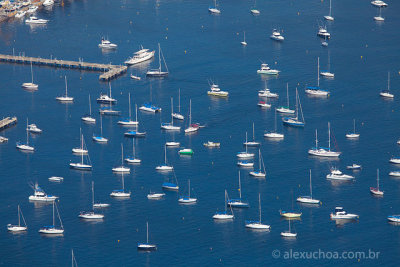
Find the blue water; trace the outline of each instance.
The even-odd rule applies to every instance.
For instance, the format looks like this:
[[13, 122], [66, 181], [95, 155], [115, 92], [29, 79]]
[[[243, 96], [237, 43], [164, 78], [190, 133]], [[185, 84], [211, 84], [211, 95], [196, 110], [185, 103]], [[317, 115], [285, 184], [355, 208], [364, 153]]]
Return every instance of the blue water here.
[[[38, 17], [51, 20], [47, 26], [32, 28], [17, 20], [1, 24], [0, 49], [2, 54], [22, 53], [31, 56], [120, 64], [142, 45], [153, 50], [160, 41], [170, 72], [168, 79], [154, 79], [130, 80], [129, 73], [144, 77], [147, 68], [159, 66], [157, 60], [129, 69], [127, 74], [111, 82], [114, 97], [118, 100], [117, 108], [128, 114], [128, 92], [139, 106], [150, 99], [166, 111], [155, 115], [139, 113], [140, 129], [147, 131], [146, 138], [135, 140], [138, 156], [143, 160], [140, 166], [131, 166], [131, 173], [125, 176], [125, 188], [133, 192], [130, 200], [116, 200], [109, 197], [111, 190], [121, 188], [121, 176], [111, 174], [111, 168], [119, 164], [121, 142], [125, 148], [125, 155], [131, 154], [132, 140], [122, 137], [126, 130], [116, 124], [118, 118], [104, 117], [103, 133], [110, 141], [105, 145], [93, 143], [90, 136], [100, 131], [98, 104], [93, 100], [102, 92], [107, 92], [109, 84], [98, 82], [99, 73], [34, 67], [34, 79], [39, 85], [39, 91], [32, 93], [20, 89], [21, 83], [30, 81], [30, 66], [0, 64], [0, 116], [18, 116], [18, 125], [1, 133], [11, 140], [0, 146], [0, 189], [1, 201], [0, 264], [7, 266], [28, 265], [66, 266], [70, 264], [71, 248], [80, 266], [141, 265], [159, 265], [199, 266], [222, 265], [245, 266], [290, 264], [347, 265], [395, 265], [400, 260], [399, 253], [400, 228], [387, 223], [386, 216], [400, 213], [400, 181], [389, 177], [388, 172], [397, 168], [388, 163], [389, 158], [400, 153], [396, 143], [400, 135], [398, 97], [400, 49], [399, 20], [400, 3], [392, 0], [382, 14], [387, 20], [379, 25], [371, 18], [378, 13], [367, 1], [333, 1], [334, 22], [327, 23], [332, 37], [328, 48], [323, 48], [317, 35], [318, 23], [329, 10], [328, 1], [258, 1], [257, 6], [262, 15], [255, 17], [248, 12], [254, 1], [220, 1], [221, 16], [208, 15], [207, 8], [213, 1], [111, 1], [99, 0], [66, 2], [63, 8], [58, 2], [52, 10], [39, 10]], [[242, 151], [246, 131], [251, 135], [252, 121], [256, 129], [256, 139], [262, 143], [261, 149], [267, 170], [266, 180], [250, 178], [247, 170], [242, 171], [242, 194], [250, 203], [250, 209], [235, 211], [235, 221], [219, 223], [212, 220], [213, 212], [223, 209], [225, 188], [231, 197], [238, 197], [236, 153]], [[153, 169], [164, 160], [163, 144], [173, 138], [196, 153], [191, 157], [179, 157], [176, 147], [167, 150], [168, 159], [174, 167], [182, 192], [186, 192], [188, 178], [200, 202], [190, 206], [178, 205], [178, 193], [168, 192], [162, 201], [150, 201], [146, 197], [149, 190], [159, 191], [166, 177]], [[284, 141], [276, 142], [262, 139], [264, 130], [272, 130], [274, 126], [273, 108], [286, 103], [286, 86], [289, 82], [291, 103], [293, 107], [295, 86], [298, 87], [306, 122], [305, 129], [284, 128], [278, 116], [278, 130], [285, 134]], [[43, 237], [38, 234], [38, 228], [51, 223], [51, 205], [35, 205], [27, 200], [32, 191], [28, 184], [36, 180], [47, 193], [60, 196], [59, 206], [65, 229], [65, 237]], [[324, 203], [319, 207], [310, 208], [294, 204], [296, 209], [303, 211], [302, 220], [293, 224], [298, 236], [294, 241], [283, 240], [279, 234], [289, 226], [279, 215], [279, 210], [291, 209], [292, 196], [308, 195], [308, 170], [313, 170], [313, 194]], [[288, 251], [373, 251], [380, 252], [379, 260], [298, 260], [274, 259], [271, 253], [277, 249], [283, 254]], [[193, 119], [208, 126], [193, 135], [164, 133], [160, 129], [160, 122], [170, 120], [170, 96], [174, 97], [176, 107], [179, 87], [181, 91], [182, 113], [187, 117], [191, 98]], [[307, 157], [307, 150], [314, 145], [314, 131], [318, 128], [321, 145], [327, 146], [327, 124], [330, 120], [337, 147], [344, 154], [335, 162]], [[279, 77], [268, 77], [268, 87], [281, 95], [269, 110], [259, 110], [257, 92], [264, 87], [264, 79], [255, 73], [262, 60], [282, 71]], [[321, 87], [331, 91], [331, 97], [325, 100], [308, 98], [304, 93], [305, 85], [316, 85], [317, 61], [319, 55], [321, 70], [327, 68], [329, 51], [334, 80], [321, 79]], [[86, 173], [69, 170], [68, 163], [79, 159], [71, 154], [71, 149], [79, 144], [79, 127], [85, 136], [94, 169]], [[91, 198], [90, 188], [92, 179], [95, 183], [96, 201], [111, 203], [102, 223], [82, 222], [78, 217], [79, 211], [89, 209]], [[334, 184], [324, 178], [332, 165], [343, 169], [354, 162], [363, 164], [363, 171], [355, 172], [356, 182]], [[25, 117], [43, 129], [43, 134], [30, 138], [36, 149], [34, 154], [21, 153], [15, 149], [15, 141], [25, 140]], [[360, 214], [359, 222], [336, 226], [328, 217], [335, 206], [343, 206], [348, 212]], [[263, 221], [271, 225], [271, 232], [256, 232], [245, 229], [244, 221], [258, 217], [258, 192], [262, 198]], [[6, 232], [6, 224], [15, 223], [18, 203], [23, 210], [29, 229], [27, 233], [15, 235]], [[229, 99], [215, 99], [207, 96], [208, 78], [213, 80], [230, 93]], [[158, 251], [153, 253], [138, 253], [135, 246], [146, 239], [146, 220], [150, 228], [150, 241], [158, 245]], [[92, 109], [98, 121], [94, 126], [82, 124], [80, 117], [88, 111], [88, 93], [92, 95]], [[76, 99], [72, 105], [59, 104], [54, 98], [64, 93], [64, 75], [68, 76], [69, 94]], [[386, 88], [387, 71], [391, 71], [391, 87], [396, 99], [387, 102], [379, 97], [379, 90]], [[386, 193], [381, 199], [370, 196], [369, 187], [376, 185], [376, 168], [381, 171], [381, 187]], [[103, 54], [97, 45], [103, 35], [119, 45], [116, 51]], [[269, 35], [274, 27], [281, 28], [286, 39], [282, 44], [270, 40]], [[358, 141], [346, 140], [345, 133], [351, 131], [354, 117], [361, 136]], [[209, 140], [221, 142], [221, 149], [207, 149], [201, 144]], [[66, 178], [61, 184], [48, 182], [48, 177], [56, 175]], [[245, 29], [248, 47], [240, 46]]]

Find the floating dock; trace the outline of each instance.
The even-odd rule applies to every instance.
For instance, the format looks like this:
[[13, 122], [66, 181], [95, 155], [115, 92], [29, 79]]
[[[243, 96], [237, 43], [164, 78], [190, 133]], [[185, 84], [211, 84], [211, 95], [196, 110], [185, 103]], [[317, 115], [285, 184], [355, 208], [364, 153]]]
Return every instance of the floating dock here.
[[107, 81], [117, 77], [123, 74], [127, 71], [127, 66], [106, 64], [95, 63], [91, 63], [80, 61], [72, 61], [56, 59], [45, 59], [41, 58], [20, 56], [6, 55], [0, 54], [0, 62], [14, 63], [21, 64], [29, 64], [42, 66], [46, 66], [58, 68], [76, 69], [80, 70], [99, 71], [104, 73], [99, 76], [99, 80], [103, 81]]
[[17, 117], [11, 117], [13, 118], [7, 117], [0, 120], [0, 131], [1, 131], [16, 124], [17, 122]]

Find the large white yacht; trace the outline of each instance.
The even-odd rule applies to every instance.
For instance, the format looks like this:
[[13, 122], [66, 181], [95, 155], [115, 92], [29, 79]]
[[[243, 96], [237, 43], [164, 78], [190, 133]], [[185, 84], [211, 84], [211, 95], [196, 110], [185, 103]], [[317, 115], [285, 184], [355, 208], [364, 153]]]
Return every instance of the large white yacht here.
[[267, 65], [269, 64], [263, 63], [261, 64], [261, 68], [258, 70], [257, 71], [258, 74], [263, 74], [274, 75], [278, 75], [280, 71], [278, 70], [272, 69]]
[[112, 43], [108, 40], [104, 38], [102, 38], [101, 42], [98, 46], [103, 49], [116, 49], [117, 47], [117, 45]]
[[330, 34], [327, 30], [325, 25], [325, 27], [321, 26], [319, 26], [319, 29], [317, 35], [320, 37], [329, 39], [330, 38]]
[[127, 59], [124, 63], [128, 65], [133, 65], [138, 64], [151, 59], [154, 57], [155, 51], [149, 51], [149, 49], [144, 49], [142, 45], [141, 48], [141, 49], [133, 54], [133, 56]]
[[283, 41], [284, 39], [284, 38], [278, 30], [275, 29], [274, 28], [270, 37], [272, 39], [278, 41]]
[[49, 21], [48, 20], [44, 19], [39, 19], [36, 17], [35, 16], [31, 16], [30, 18], [25, 20], [25, 23], [30, 24], [45, 24]]

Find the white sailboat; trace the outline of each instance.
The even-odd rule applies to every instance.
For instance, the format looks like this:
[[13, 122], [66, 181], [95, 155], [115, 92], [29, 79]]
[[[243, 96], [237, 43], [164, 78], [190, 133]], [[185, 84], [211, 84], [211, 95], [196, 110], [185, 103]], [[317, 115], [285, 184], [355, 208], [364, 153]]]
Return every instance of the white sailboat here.
[[78, 217], [84, 219], [103, 219], [104, 217], [104, 215], [99, 213], [95, 213], [94, 210], [95, 206], [94, 205], [94, 183], [92, 180], [92, 211], [86, 212], [88, 211], [82, 211], [79, 215]]
[[381, 191], [379, 185], [379, 169], [377, 169], [377, 187], [370, 187], [370, 192], [374, 195], [379, 196], [383, 196], [384, 192], [385, 191]]
[[312, 183], [311, 168], [310, 170], [310, 196], [301, 196], [297, 198], [297, 202], [299, 202], [309, 204], [320, 204], [320, 200], [314, 199], [313, 200], [312, 193]]
[[275, 110], [277, 111], [277, 112], [285, 114], [294, 114], [295, 112], [295, 110], [290, 109], [289, 101], [288, 84], [287, 82], [287, 106], [281, 106]]
[[193, 204], [197, 202], [197, 198], [195, 198], [191, 197], [190, 178], [189, 180], [188, 178], [188, 195], [186, 196], [180, 196], [178, 200], [179, 203], [186, 204]]
[[103, 138], [102, 122], [102, 117], [100, 114], [100, 122], [101, 132], [100, 136], [95, 136], [94, 134], [92, 138], [93, 140], [94, 141], [100, 143], [107, 143], [108, 141], [108, 139], [104, 137]]
[[246, 142], [244, 143], [246, 150], [245, 152], [239, 152], [237, 153], [237, 157], [240, 159], [252, 158], [254, 157], [254, 153], [249, 153], [248, 150], [247, 141], [248, 143], [247, 135], [247, 131], [246, 133]]
[[135, 141], [136, 140], [132, 139], [132, 147], [133, 151], [132, 152], [132, 156], [125, 158], [125, 161], [128, 163], [135, 164], [139, 164], [141, 163], [141, 159], [137, 158], [136, 159], [135, 146]]
[[138, 247], [137, 245], [138, 250], [143, 250], [147, 251], [156, 250], [157, 248], [158, 247], [154, 244], [150, 244], [149, 241], [148, 223], [149, 222], [146, 222], [146, 234], [147, 232], [146, 239], [146, 243], [138, 243]]
[[254, 5], [254, 7], [250, 10], [251, 14], [255, 15], [255, 16], [260, 14], [260, 12], [256, 7], [256, 0], [255, 0]]
[[169, 123], [161, 123], [161, 129], [171, 131], [180, 131], [181, 127], [179, 126], [174, 126], [173, 121], [174, 117], [173, 116], [174, 112], [173, 111], [173, 99], [171, 96], [171, 122]]
[[240, 43], [244, 46], [247, 46], [247, 43], [245, 39], [245, 31], [243, 32], [244, 34], [244, 38], [242, 42]]
[[326, 78], [334, 78], [335, 76], [335, 74], [331, 72], [330, 71], [330, 52], [328, 49], [328, 70], [324, 71], [320, 71], [320, 75]]
[[[64, 233], [64, 230], [61, 218], [56, 204], [54, 200], [53, 203], [53, 224], [49, 226], [45, 226], [41, 228], [40, 227], [39, 233], [46, 234], [59, 234], [59, 235]], [[60, 227], [56, 227], [55, 222], [55, 214], [54, 209], [56, 208], [57, 213], [60, 224]]]
[[331, 149], [331, 139], [330, 128], [330, 124], [328, 121], [328, 148], [318, 147], [318, 141], [317, 128], [316, 130], [316, 134], [315, 147], [312, 148], [308, 150], [308, 154], [310, 155], [322, 157], [339, 157], [341, 154], [341, 152], [333, 151]]
[[291, 230], [291, 221], [290, 219], [288, 220], [289, 224], [289, 230], [287, 231], [281, 232], [281, 236], [284, 237], [291, 238], [295, 238], [297, 237], [297, 233], [292, 233]]
[[87, 149], [84, 145], [83, 137], [82, 132], [80, 127], [80, 147], [76, 148], [74, 148], [72, 149], [72, 153], [77, 154], [81, 154], [86, 155], [88, 154], [88, 150]]
[[225, 206], [224, 204], [225, 211], [221, 212], [216, 212], [213, 216], [212, 218], [216, 220], [225, 220], [232, 219], [234, 218], [234, 214], [231, 206], [230, 209], [230, 213], [227, 212], [227, 192], [225, 189]]
[[157, 166], [155, 169], [159, 171], [171, 171], [173, 170], [173, 166], [168, 165], [167, 163], [166, 150], [166, 146], [164, 146], [164, 164]]
[[270, 225], [267, 225], [262, 223], [261, 214], [261, 207], [260, 192], [259, 195], [259, 220], [257, 221], [246, 221], [245, 226], [247, 228], [261, 230], [268, 230], [270, 229]]
[[253, 124], [253, 141], [249, 141], [245, 140], [247, 141], [243, 144], [246, 146], [259, 146], [260, 144], [260, 143], [255, 141], [255, 134], [254, 121]]
[[185, 129], [185, 133], [190, 133], [197, 132], [199, 129], [199, 125], [197, 124], [192, 124], [192, 120], [191, 107], [191, 100], [190, 98], [189, 113], [189, 124], [188, 128]]
[[89, 113], [88, 115], [84, 115], [81, 119], [83, 122], [88, 123], [96, 123], [96, 119], [92, 117], [91, 100], [90, 93], [89, 95]]
[[137, 126], [139, 124], [137, 120], [137, 108], [135, 104], [136, 114], [136, 120], [134, 121], [132, 120], [131, 115], [131, 100], [130, 93], [128, 93], [129, 103], [129, 118], [124, 119], [117, 122], [119, 124], [123, 126]]
[[[83, 135], [81, 133], [81, 147], [79, 148], [75, 148], [75, 150], [81, 153], [76, 153], [79, 154], [81, 156], [81, 160], [80, 162], [72, 163], [69, 164], [72, 169], [80, 170], [84, 171], [88, 171], [92, 170], [92, 166], [90, 160], [89, 154], [85, 144]], [[84, 162], [84, 155], [87, 159], [87, 162]], [[74, 153], [74, 148], [73, 151]]]
[[[71, 162], [68, 166], [72, 169], [83, 171], [91, 171], [92, 169], [92, 164], [90, 161], [89, 153], [86, 147], [84, 139], [82, 133], [81, 135], [81, 147], [82, 151], [86, 151], [86, 153], [79, 153], [80, 156], [81, 154], [81, 162], [74, 162], [76, 163]], [[87, 159], [87, 162], [84, 162], [83, 157], [84, 159], [84, 155]]]
[[172, 117], [179, 120], [184, 120], [184, 116], [181, 114], [179, 113], [181, 112], [180, 109], [180, 89], [177, 91], [179, 92], [178, 95], [178, 113], [174, 112], [176, 113], [172, 113]]
[[248, 174], [254, 177], [261, 178], [265, 178], [266, 176], [266, 172], [264, 162], [259, 148], [259, 170], [257, 171], [252, 171]]
[[[10, 224], [7, 225], [7, 230], [11, 232], [19, 232], [26, 231], [27, 229], [27, 225], [23, 215], [22, 210], [21, 211], [19, 204], [18, 207], [18, 225], [14, 225]], [[21, 226], [21, 217], [24, 224], [24, 226]]]
[[227, 205], [230, 207], [239, 208], [247, 208], [249, 207], [249, 203], [242, 200], [242, 196], [241, 192], [242, 192], [240, 176], [240, 170], [237, 172], [239, 173], [238, 177], [239, 183], [239, 189], [238, 187], [239, 194], [239, 198], [237, 199], [228, 199]]
[[[150, 77], [163, 77], [168, 76], [169, 73], [168, 68], [166, 64], [165, 59], [162, 53], [159, 42], [158, 44], [159, 52], [159, 68], [157, 69], [153, 69], [146, 72], [146, 75]], [[162, 67], [161, 56], [162, 56], [163, 61], [166, 68], [166, 71], [162, 71]]]
[[379, 7], [379, 15], [378, 16], [374, 16], [374, 20], [378, 22], [381, 22], [385, 20], [382, 16], [381, 13], [381, 7]]
[[329, 15], [324, 16], [324, 19], [330, 21], [334, 21], [334, 18], [332, 16], [332, 9], [331, 0], [330, 0], [329, 13]]
[[352, 133], [348, 133], [346, 134], [346, 138], [352, 139], [356, 139], [359, 138], [360, 134], [356, 133], [355, 128], [355, 119], [353, 119], [353, 131]]
[[330, 94], [330, 92], [326, 90], [321, 89], [319, 84], [320, 78], [319, 79], [320, 74], [319, 67], [319, 58], [318, 56], [317, 63], [318, 61], [317, 66], [317, 86], [307, 86], [306, 90], [305, 91], [307, 95], [318, 97], [328, 97]]
[[264, 133], [264, 137], [277, 140], [279, 139], [283, 139], [284, 138], [284, 134], [280, 133], [277, 132], [277, 109], [275, 109], [275, 121], [274, 123], [275, 127], [273, 132], [270, 132]]
[[34, 147], [29, 145], [29, 138], [28, 123], [28, 119], [27, 117], [27, 121], [26, 136], [26, 143], [24, 143], [20, 142], [20, 141], [16, 143], [16, 148], [22, 151], [32, 152], [36, 149]]
[[74, 100], [74, 98], [69, 96], [68, 95], [67, 82], [66, 75], [65, 78], [65, 95], [63, 96], [56, 97], [56, 100], [62, 102], [73, 102]]
[[394, 96], [390, 91], [390, 72], [388, 72], [388, 76], [387, 89], [380, 92], [380, 96], [382, 97], [391, 99], [395, 97]]
[[[286, 117], [282, 118], [282, 120], [283, 124], [288, 126], [295, 127], [303, 127], [305, 126], [305, 122], [302, 110], [301, 104], [298, 93], [297, 88], [296, 89], [296, 113], [295, 111], [296, 117]], [[301, 119], [302, 120], [299, 120], [299, 107], [300, 105]]]
[[122, 189], [113, 190], [110, 194], [111, 197], [120, 198], [130, 198], [131, 194], [130, 190], [129, 192], [127, 192], [125, 191], [124, 182], [124, 173], [120, 173], [122, 174]]
[[93, 203], [93, 209], [104, 208], [106, 208], [110, 206], [110, 204], [106, 203], [100, 203], [102, 202], [96, 203], [94, 201], [94, 183], [92, 180], [92, 187]]
[[29, 90], [38, 90], [38, 84], [35, 84], [33, 81], [33, 76], [32, 61], [31, 64], [31, 82], [29, 83], [24, 83], [22, 84], [22, 88]]
[[123, 150], [123, 145], [121, 142], [121, 166], [119, 166], [112, 168], [112, 171], [115, 173], [130, 173], [130, 168], [124, 166], [123, 161], [124, 163]]
[[220, 14], [221, 12], [217, 7], [217, 5], [216, 0], [214, 0], [214, 7], [209, 7], [209, 9], [208, 9], [211, 14]]

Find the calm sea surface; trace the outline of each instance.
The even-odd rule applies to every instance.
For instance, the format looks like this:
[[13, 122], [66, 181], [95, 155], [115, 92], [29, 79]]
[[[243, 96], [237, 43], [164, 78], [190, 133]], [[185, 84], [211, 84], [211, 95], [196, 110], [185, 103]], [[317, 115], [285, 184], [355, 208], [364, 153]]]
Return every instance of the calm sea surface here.
[[[103, 134], [110, 142], [104, 145], [91, 142], [91, 136], [100, 131], [99, 105], [95, 101], [101, 92], [108, 92], [108, 84], [98, 81], [99, 73], [33, 66], [34, 80], [40, 88], [34, 93], [21, 90], [21, 83], [30, 81], [30, 66], [0, 64], [0, 116], [18, 116], [18, 125], [2, 132], [10, 141], [0, 145], [0, 264], [6, 266], [69, 266], [72, 248], [80, 266], [158, 266], [165, 265], [188, 266], [206, 266], [217, 265], [250, 266], [292, 264], [345, 265], [399, 265], [400, 228], [387, 222], [387, 216], [400, 213], [400, 181], [387, 175], [397, 167], [388, 163], [391, 156], [400, 154], [396, 141], [400, 137], [399, 76], [400, 48], [400, 3], [392, 0], [382, 14], [386, 21], [378, 24], [372, 20], [378, 11], [367, 1], [332, 1], [334, 21], [326, 24], [333, 38], [326, 49], [315, 33], [329, 9], [328, 1], [257, 1], [260, 16], [252, 16], [249, 11], [255, 2], [246, 0], [220, 1], [221, 16], [210, 15], [207, 10], [212, 1], [121, 1], [99, 0], [56, 3], [52, 10], [39, 10], [36, 16], [50, 20], [46, 27], [31, 27], [18, 20], [3, 23], [0, 28], [0, 50], [1, 54], [24, 53], [28, 56], [120, 64], [142, 45], [153, 50], [160, 43], [171, 74], [165, 79], [144, 78], [146, 70], [158, 66], [158, 59], [129, 69], [127, 74], [111, 82], [113, 96], [119, 101], [115, 107], [128, 116], [128, 92], [139, 106], [150, 100], [164, 110], [156, 115], [139, 112], [140, 129], [148, 133], [146, 138], [134, 140], [142, 165], [131, 166], [131, 173], [125, 176], [125, 188], [133, 192], [129, 200], [110, 199], [111, 190], [121, 188], [121, 177], [110, 170], [120, 162], [122, 142], [127, 156], [132, 153], [132, 139], [124, 138], [125, 128], [118, 126], [116, 117], [103, 117]], [[247, 170], [241, 170], [242, 195], [252, 206], [248, 209], [235, 211], [235, 220], [228, 222], [214, 222], [211, 215], [224, 208], [224, 189], [232, 197], [238, 197], [238, 173], [236, 153], [242, 151], [246, 130], [251, 140], [253, 122], [267, 170], [267, 178], [261, 180], [250, 177]], [[168, 161], [173, 165], [182, 193], [187, 192], [188, 178], [199, 203], [189, 206], [178, 205], [178, 192], [168, 192], [163, 200], [150, 201], [146, 197], [150, 190], [160, 192], [162, 183], [170, 176], [156, 172], [154, 167], [164, 161], [163, 143], [178, 140], [185, 147], [194, 149], [193, 157], [178, 156], [178, 148], [167, 148]], [[264, 139], [263, 132], [274, 128], [274, 108], [286, 103], [286, 83], [289, 83], [290, 105], [294, 106], [297, 85], [306, 123], [304, 130], [284, 127], [278, 114], [278, 131], [285, 133], [284, 140], [277, 142]], [[43, 237], [37, 231], [52, 222], [52, 205], [37, 205], [27, 200], [32, 191], [29, 184], [37, 181], [46, 192], [60, 197], [59, 207], [65, 230], [64, 237]], [[167, 133], [160, 130], [160, 122], [170, 121], [170, 98], [174, 97], [176, 110], [179, 87], [181, 91], [181, 111], [187, 118], [191, 98], [193, 121], [207, 125], [196, 134]], [[313, 194], [323, 202], [320, 207], [307, 207], [294, 203], [294, 209], [303, 212], [301, 220], [292, 224], [299, 237], [295, 240], [283, 240], [279, 233], [288, 229], [288, 223], [280, 217], [279, 210], [292, 209], [292, 198], [309, 194], [309, 169], [313, 170]], [[307, 260], [283, 259], [284, 253], [290, 251], [357, 252], [380, 251], [379, 260]], [[317, 128], [321, 145], [327, 146], [327, 125], [330, 121], [334, 141], [332, 146], [343, 152], [339, 160], [320, 160], [307, 156], [307, 150], [313, 146]], [[71, 149], [79, 144], [80, 126], [86, 140], [94, 170], [86, 173], [70, 170], [68, 164], [79, 159], [71, 154]], [[91, 181], [95, 181], [95, 200], [110, 203], [102, 222], [85, 222], [78, 218], [79, 211], [91, 209]], [[333, 80], [321, 79], [320, 86], [332, 92], [328, 99], [308, 98], [304, 92], [305, 86], [317, 84], [317, 56], [322, 70], [329, 68], [336, 74]], [[355, 182], [333, 183], [324, 178], [333, 165], [343, 170], [352, 163], [360, 163], [364, 169], [355, 173]], [[44, 131], [41, 135], [29, 135], [36, 150], [33, 154], [20, 153], [14, 143], [25, 138], [26, 117]], [[359, 221], [338, 226], [328, 216], [335, 206], [343, 206], [348, 212], [360, 214]], [[271, 225], [271, 232], [258, 232], [244, 229], [245, 220], [258, 218], [258, 193], [261, 197], [263, 222]], [[271, 109], [259, 110], [257, 91], [264, 88], [265, 79], [271, 91], [279, 93], [279, 99], [273, 100]], [[16, 223], [18, 203], [24, 213], [29, 229], [23, 235], [6, 232], [7, 223]], [[228, 99], [215, 99], [207, 96], [209, 78], [231, 93]], [[151, 253], [137, 253], [136, 245], [146, 240], [146, 221], [150, 222], [150, 241], [158, 245], [158, 251]], [[262, 60], [283, 72], [278, 77], [262, 77], [256, 73]], [[59, 104], [54, 98], [64, 93], [64, 75], [68, 78], [69, 94], [75, 98], [74, 104]], [[88, 94], [92, 96], [92, 109], [97, 121], [96, 125], [84, 125], [80, 119], [88, 110]], [[387, 87], [387, 71], [391, 71], [391, 87], [396, 99], [387, 102], [379, 97], [379, 91]], [[380, 169], [381, 187], [385, 192], [383, 199], [370, 196], [369, 187], [376, 185], [376, 168]], [[97, 46], [103, 35], [119, 46], [115, 51], [103, 52]], [[268, 39], [273, 28], [282, 29], [285, 40], [282, 44]], [[361, 137], [356, 141], [347, 140], [344, 135], [352, 129], [354, 118]], [[207, 149], [202, 144], [208, 140], [221, 142], [221, 149]], [[50, 183], [49, 176], [64, 176], [64, 183]], [[143, 77], [141, 81], [130, 80], [129, 73]], [[247, 47], [242, 47], [243, 31], [246, 31]], [[278, 249], [282, 256], [276, 260], [271, 254]], [[188, 119], [177, 124], [187, 128]]]

